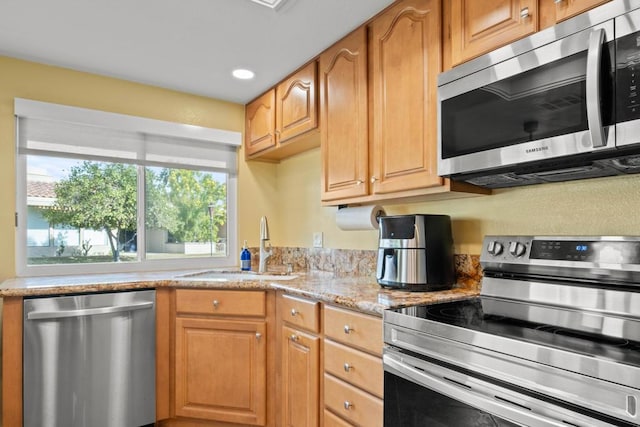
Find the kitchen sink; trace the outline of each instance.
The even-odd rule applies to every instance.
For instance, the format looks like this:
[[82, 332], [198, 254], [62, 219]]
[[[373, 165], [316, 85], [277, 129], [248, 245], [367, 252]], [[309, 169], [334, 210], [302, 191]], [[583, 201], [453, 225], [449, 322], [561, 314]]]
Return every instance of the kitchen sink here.
[[230, 281], [261, 280], [288, 281], [299, 277], [295, 274], [275, 273], [240, 272], [238, 271], [222, 271], [210, 270], [177, 276], [178, 279], [183, 280]]

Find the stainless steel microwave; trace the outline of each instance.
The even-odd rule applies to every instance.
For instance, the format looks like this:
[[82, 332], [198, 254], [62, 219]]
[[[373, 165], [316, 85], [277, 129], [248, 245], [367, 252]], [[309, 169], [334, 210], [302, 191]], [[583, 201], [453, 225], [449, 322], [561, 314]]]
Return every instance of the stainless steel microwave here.
[[640, 173], [640, 0], [616, 0], [447, 71], [438, 77], [438, 175], [488, 188], [508, 187], [632, 173]]

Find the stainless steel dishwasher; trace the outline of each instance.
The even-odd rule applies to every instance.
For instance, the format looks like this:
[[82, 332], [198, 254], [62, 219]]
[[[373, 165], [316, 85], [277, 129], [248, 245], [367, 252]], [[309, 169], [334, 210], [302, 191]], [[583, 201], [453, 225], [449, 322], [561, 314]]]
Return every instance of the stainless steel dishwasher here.
[[155, 420], [155, 290], [135, 291], [24, 299], [23, 369], [24, 395], [24, 427], [135, 427], [153, 424]]

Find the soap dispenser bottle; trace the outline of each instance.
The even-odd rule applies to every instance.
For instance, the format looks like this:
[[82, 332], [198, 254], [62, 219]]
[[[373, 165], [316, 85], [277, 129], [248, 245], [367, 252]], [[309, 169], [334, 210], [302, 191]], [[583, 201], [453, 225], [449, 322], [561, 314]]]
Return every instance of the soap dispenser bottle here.
[[244, 271], [250, 271], [251, 269], [251, 255], [247, 247], [247, 242], [245, 239], [244, 242], [243, 248], [240, 255], [240, 260], [241, 270]]

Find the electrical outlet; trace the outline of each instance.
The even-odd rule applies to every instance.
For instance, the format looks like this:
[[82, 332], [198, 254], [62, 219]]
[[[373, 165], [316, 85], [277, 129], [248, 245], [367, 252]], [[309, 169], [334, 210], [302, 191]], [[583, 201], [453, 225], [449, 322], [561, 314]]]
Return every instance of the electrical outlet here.
[[321, 232], [314, 232], [313, 235], [313, 247], [318, 248], [322, 248], [323, 246], [323, 233]]

